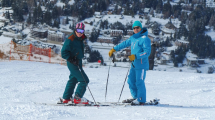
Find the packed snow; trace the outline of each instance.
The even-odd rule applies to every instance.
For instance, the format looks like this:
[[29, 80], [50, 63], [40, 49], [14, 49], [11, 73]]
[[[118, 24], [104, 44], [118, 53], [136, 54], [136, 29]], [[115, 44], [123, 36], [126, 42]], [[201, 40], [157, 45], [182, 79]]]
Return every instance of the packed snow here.
[[[63, 94], [70, 73], [67, 67], [59, 64], [51, 64], [38, 62], [20, 61], [13, 61], [9, 62], [0, 62], [0, 119], [3, 120], [75, 120], [84, 120], [82, 119], [92, 120], [150, 120], [214, 120], [215, 104], [214, 102], [215, 98], [215, 76], [212, 74], [202, 74], [182, 72], [154, 71], [147, 71], [147, 75], [145, 80], [147, 92], [147, 101], [156, 98], [160, 99], [160, 104], [169, 104], [173, 106], [131, 106], [123, 107], [125, 106], [97, 107], [82, 107], [60, 106], [43, 105], [39, 103], [48, 103], [52, 104], [56, 103]], [[84, 69], [90, 80], [89, 86], [96, 101], [103, 102], [105, 101], [105, 90], [109, 66], [98, 66], [98, 68], [88, 68], [92, 64], [88, 64], [82, 69]], [[114, 63], [111, 63], [109, 81], [106, 102], [117, 102], [125, 79], [128, 68], [112, 67]], [[128, 85], [126, 82], [120, 101], [130, 97]], [[92, 101], [93, 101], [88, 89], [84, 97]]]
[[1, 36], [0, 37], [0, 45], [5, 44], [7, 44], [11, 42], [12, 38]]

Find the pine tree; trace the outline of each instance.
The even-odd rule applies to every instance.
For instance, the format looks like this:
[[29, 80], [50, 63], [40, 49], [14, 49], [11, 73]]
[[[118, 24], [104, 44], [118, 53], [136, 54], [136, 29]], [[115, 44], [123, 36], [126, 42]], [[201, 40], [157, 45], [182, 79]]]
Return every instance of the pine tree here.
[[22, 30], [24, 30], [24, 23], [22, 23]]
[[31, 13], [29, 13], [27, 21], [28, 24], [31, 24], [32, 22], [32, 20]]
[[33, 14], [33, 22], [35, 25], [38, 20], [37, 8], [35, 8]]
[[54, 22], [53, 27], [60, 28], [59, 24], [60, 24], [58, 20], [54, 20]]
[[1, 3], [2, 7], [11, 7], [13, 2], [15, 1], [13, 0], [2, 0]]
[[69, 19], [67, 15], [66, 20], [66, 24], [69, 24]]
[[171, 58], [174, 62], [175, 58], [175, 54], [174, 50], [171, 50], [170, 56], [171, 54]]
[[153, 16], [154, 16], [154, 11], [153, 6], [150, 10], [149, 14]]
[[177, 61], [178, 57], [176, 57], [174, 61], [174, 67], [178, 67], [178, 59]]
[[44, 17], [44, 21], [46, 24], [51, 26], [52, 22], [52, 18], [51, 13], [52, 12], [46, 11]]
[[72, 29], [72, 27], [70, 23], [69, 29], [73, 30]]
[[53, 9], [52, 14], [53, 19], [55, 19], [59, 17], [58, 7], [57, 9], [56, 5]]
[[210, 27], [215, 25], [215, 16], [213, 14], [210, 19], [209, 24]]
[[72, 29], [73, 31], [75, 28], [75, 24], [73, 22]]
[[118, 5], [116, 5], [114, 10], [114, 14], [117, 14], [118, 9]]
[[[12, 7], [13, 11], [13, 15], [12, 16], [15, 21], [22, 22], [24, 20], [23, 15], [23, 10], [21, 6], [20, 8], [21, 4], [20, 1], [14, 1]], [[12, 0], [7, 0], [10, 1]]]
[[146, 8], [151, 8], [152, 6], [155, 10], [155, 8], [157, 4], [157, 0], [144, 0], [142, 1]]
[[5, 16], [5, 18], [10, 19], [10, 15], [9, 11], [6, 11]]
[[100, 24], [100, 29], [103, 29], [104, 31], [104, 22], [102, 20]]
[[186, 37], [188, 37], [188, 30], [187, 30], [185, 25], [182, 23], [181, 22], [179, 29], [177, 33], [178, 37], [176, 38], [179, 39], [183, 36]]
[[42, 22], [43, 18], [43, 14], [42, 10], [40, 6], [38, 6], [37, 11], [37, 15], [39, 22]]
[[89, 54], [89, 58], [87, 58], [87, 61], [90, 62], [97, 62], [98, 60], [102, 60], [103, 62], [103, 58], [99, 51], [95, 50], [96, 51], [91, 51], [90, 56]]
[[164, 15], [164, 18], [167, 18], [171, 16], [172, 7], [169, 1], [169, 0], [168, 1], [168, 2], [164, 4], [163, 9], [163, 11], [162, 11]]
[[161, 13], [161, 12], [163, 8], [163, 1], [161, 0], [159, 0], [157, 5], [156, 8], [156, 13]]
[[165, 42], [164, 45], [165, 47], [169, 47], [170, 42], [169, 37], [167, 37]]

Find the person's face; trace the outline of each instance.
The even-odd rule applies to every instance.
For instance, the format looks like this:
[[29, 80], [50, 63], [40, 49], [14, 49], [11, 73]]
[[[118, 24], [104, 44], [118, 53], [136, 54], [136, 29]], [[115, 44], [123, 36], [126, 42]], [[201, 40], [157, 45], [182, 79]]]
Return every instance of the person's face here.
[[133, 26], [133, 31], [135, 34], [141, 31], [141, 28], [139, 26], [135, 26], [134, 28]]
[[78, 38], [79, 37], [83, 37], [81, 36], [85, 33], [81, 33], [76, 31], [75, 32]]

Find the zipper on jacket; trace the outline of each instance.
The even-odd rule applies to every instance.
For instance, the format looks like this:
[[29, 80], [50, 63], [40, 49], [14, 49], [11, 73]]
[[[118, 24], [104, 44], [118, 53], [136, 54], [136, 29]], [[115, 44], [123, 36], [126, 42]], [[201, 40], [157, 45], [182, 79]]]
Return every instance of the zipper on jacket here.
[[133, 50], [134, 49], [136, 42], [140, 41], [138, 40], [136, 40], [133, 46]]
[[142, 57], [141, 59], [141, 65], [142, 63]]

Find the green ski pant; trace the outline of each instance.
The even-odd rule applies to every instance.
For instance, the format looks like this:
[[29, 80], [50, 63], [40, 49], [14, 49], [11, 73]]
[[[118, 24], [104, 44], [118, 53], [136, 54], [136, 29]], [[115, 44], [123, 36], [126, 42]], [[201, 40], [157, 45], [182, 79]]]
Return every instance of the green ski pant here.
[[81, 98], [82, 98], [86, 90], [86, 88], [89, 82], [89, 80], [87, 76], [83, 70], [82, 66], [80, 64], [79, 66], [81, 70], [81, 73], [79, 70], [78, 66], [76, 66], [72, 64], [69, 62], [67, 62], [67, 65], [70, 71], [70, 74], [68, 82], [67, 82], [65, 90], [63, 95], [63, 99], [68, 99], [72, 98], [73, 93], [77, 83], [79, 83], [76, 89], [75, 94], [76, 95], [77, 95]]

